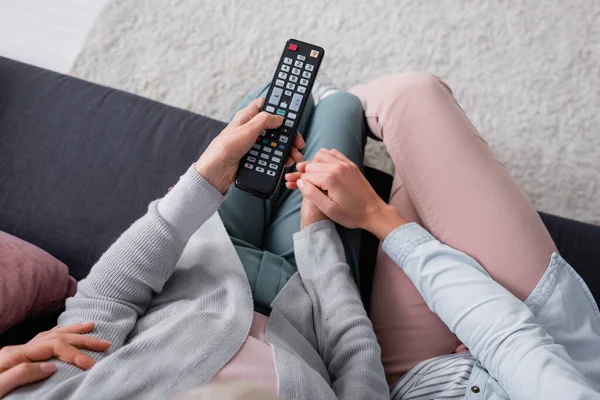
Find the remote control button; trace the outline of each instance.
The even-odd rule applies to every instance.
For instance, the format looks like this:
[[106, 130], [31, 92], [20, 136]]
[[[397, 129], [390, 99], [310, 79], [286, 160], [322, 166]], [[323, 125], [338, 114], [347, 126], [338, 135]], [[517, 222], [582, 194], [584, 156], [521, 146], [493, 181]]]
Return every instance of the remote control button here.
[[288, 114], [288, 118], [295, 120], [297, 116], [295, 113], [293, 113], [289, 112]]
[[314, 70], [314, 66], [311, 64], [306, 63], [305, 65], [305, 69], [308, 71], [312, 71]]
[[282, 102], [281, 102], [279, 106], [282, 108], [286, 108], [288, 107], [288, 103], [284, 101]]
[[282, 157], [283, 155], [283, 153], [281, 151], [277, 150], [275, 150], [274, 153], [275, 157], [276, 156]]
[[245, 162], [244, 167], [248, 169], [252, 169], [254, 168], [253, 164], [247, 163], [246, 164]]
[[264, 144], [268, 144], [269, 142], [269, 141], [265, 139], [261, 142]]
[[262, 153], [261, 156], [261, 158], [268, 160], [269, 159], [269, 155], [264, 153]]
[[294, 123], [293, 121], [288, 119], [288, 120], [285, 121], [285, 126], [292, 127], [293, 127]]
[[282, 86], [280, 87], [284, 86], [284, 81], [280, 79], [277, 79], [275, 83], [277, 87], [278, 86]]
[[256, 167], [256, 172], [263, 173], [264, 173], [265, 169], [264, 171], [264, 168], [260, 167]]
[[298, 77], [293, 75], [291, 75], [289, 79], [289, 81], [294, 83], [298, 82]]
[[301, 70], [297, 68], [293, 68], [292, 70], [292, 74], [299, 75], [301, 71]]
[[277, 145], [277, 143], [276, 142], [272, 142], [270, 143], [271, 147], [276, 147]]
[[[290, 71], [290, 67], [287, 65], [283, 65], [282, 64], [281, 69], [284, 72], [288, 72]], [[308, 68], [308, 63], [307, 66]]]
[[285, 95], [288, 96], [292, 96], [292, 91], [288, 90], [285, 90]]
[[269, 99], [269, 103], [274, 105], [278, 105], [280, 101], [282, 93], [283, 93], [283, 89], [276, 87], [275, 86], [272, 90], [272, 91], [271, 95]]
[[295, 89], [295, 85], [293, 83], [289, 82], [288, 82], [286, 86], [287, 89], [293, 90]]
[[252, 150], [248, 153], [252, 156], [258, 156], [258, 152], [256, 150]]
[[289, 135], [290, 133], [290, 132], [289, 128], [282, 124], [278, 129], [279, 132], [283, 134]]
[[279, 141], [282, 143], [287, 143], [288, 141], [288, 137], [286, 136], [280, 136]]
[[310, 57], [314, 58], [318, 58], [319, 54], [319, 51], [315, 50], [311, 50], [310, 55]]
[[278, 165], [271, 163], [269, 164], [269, 168], [277, 170], [278, 166]]
[[266, 111], [270, 113], [274, 113], [275, 112], [275, 108], [271, 106], [267, 106], [266, 109]]
[[[311, 73], [306, 71], [305, 70], [302, 74], [303, 77], [305, 78], [309, 78], [311, 77]], [[288, 75], [284, 74], [285, 75], [287, 76]], [[283, 78], [281, 79], [286, 79], [284, 78]]]
[[280, 161], [281, 163], [281, 159], [277, 157], [272, 157], [272, 161], [275, 162], [279, 163]]
[[291, 65], [292, 63], [292, 59], [287, 57], [285, 57], [283, 62], [285, 63], [283, 64]]
[[299, 61], [295, 61], [294, 64], [295, 67], [302, 68], [304, 64], [303, 62]]
[[299, 92], [297, 93], [301, 93], [304, 94], [306, 91], [306, 87], [300, 86], [299, 86], [297, 90]]
[[276, 176], [276, 172], [271, 170], [267, 170], [267, 175], [272, 176]]
[[256, 162], [256, 158], [248, 156], [247, 158], [247, 162], [248, 161], [253, 163]]
[[263, 147], [263, 151], [267, 153], [271, 153], [272, 151], [273, 150], [269, 147]]
[[[260, 133], [261, 138], [262, 137], [265, 136], [266, 132], [266, 130], [262, 130]], [[260, 136], [258, 139], [259, 142], [260, 138]]]
[[297, 44], [291, 43], [290, 43], [288, 48], [290, 51], [294, 51], [295, 52], [297, 50], [298, 46]]
[[[287, 74], [283, 72], [279, 72], [278, 77], [282, 79], [287, 79]], [[303, 73], [306, 74], [306, 72]]]
[[291, 102], [290, 107], [289, 107], [291, 111], [299, 111], [299, 109], [303, 99], [303, 96], [297, 93], [295, 93], [292, 98]]
[[301, 80], [300, 78], [300, 84], [305, 86], [308, 85], [309, 82], [308, 79], [306, 79], [302, 78]]
[[281, 145], [283, 144], [279, 145], [279, 149], [283, 149], [281, 150], [285, 149], [285, 145]]
[[298, 60], [303, 61], [305, 60], [305, 56], [298, 54], [297, 57]]
[[277, 114], [283, 116], [285, 115], [285, 111], [281, 109], [278, 109], [277, 112]]
[[260, 149], [261, 147], [258, 143], [256, 144], [254, 144], [253, 147], [255, 149]]
[[263, 160], [259, 160], [258, 163], [259, 165], [263, 166], [267, 166], [267, 162]]

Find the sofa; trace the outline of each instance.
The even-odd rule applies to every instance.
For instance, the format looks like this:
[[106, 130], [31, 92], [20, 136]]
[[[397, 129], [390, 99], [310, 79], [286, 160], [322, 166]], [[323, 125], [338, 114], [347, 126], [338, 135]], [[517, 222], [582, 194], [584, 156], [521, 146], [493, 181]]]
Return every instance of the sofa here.
[[[78, 280], [83, 279], [100, 256], [130, 224], [145, 213], [149, 202], [160, 197], [200, 155], [211, 141], [224, 127], [226, 123], [137, 96], [0, 57], [0, 230], [18, 237], [43, 249], [67, 265], [71, 276]], [[540, 214], [562, 254], [586, 281], [597, 301], [600, 297], [600, 227], [545, 214]], [[0, 346], [24, 343], [41, 331], [54, 327], [58, 313], [27, 320], [0, 335]], [[361, 251], [361, 295], [368, 308], [371, 279], [378, 243], [372, 235], [364, 233]], [[377, 170], [366, 168], [365, 175], [384, 199], [389, 196], [392, 178]]]

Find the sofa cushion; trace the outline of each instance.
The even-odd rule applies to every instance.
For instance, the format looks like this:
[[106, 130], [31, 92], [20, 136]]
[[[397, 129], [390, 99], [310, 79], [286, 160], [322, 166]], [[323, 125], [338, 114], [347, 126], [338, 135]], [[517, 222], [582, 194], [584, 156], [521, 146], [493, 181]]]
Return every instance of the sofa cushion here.
[[86, 276], [93, 264], [127, 227], [146, 212], [149, 202], [161, 196], [206, 148], [209, 143], [224, 127], [224, 123], [136, 96], [20, 63], [0, 57], [0, 225], [0, 229], [30, 242], [52, 254], [67, 265], [72, 276], [79, 280]]
[[0, 231], [0, 333], [29, 317], [36, 317], [51, 314], [64, 308], [64, 302], [66, 298], [75, 294], [76, 288], [76, 281], [69, 276], [67, 267], [49, 254], [33, 245], [6, 233]]

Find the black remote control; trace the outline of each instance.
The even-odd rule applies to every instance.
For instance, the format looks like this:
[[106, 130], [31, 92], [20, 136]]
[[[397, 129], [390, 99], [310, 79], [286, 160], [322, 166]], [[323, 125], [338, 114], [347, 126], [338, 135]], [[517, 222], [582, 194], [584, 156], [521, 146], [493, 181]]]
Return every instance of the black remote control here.
[[284, 116], [284, 121], [280, 128], [262, 131], [251, 151], [241, 159], [235, 183], [236, 187], [255, 196], [263, 198], [271, 198], [275, 193], [282, 177], [286, 161], [290, 154], [298, 127], [307, 99], [311, 92], [314, 81], [324, 55], [324, 48], [293, 39], [289, 39], [286, 44], [267, 94], [262, 110], [274, 114]]

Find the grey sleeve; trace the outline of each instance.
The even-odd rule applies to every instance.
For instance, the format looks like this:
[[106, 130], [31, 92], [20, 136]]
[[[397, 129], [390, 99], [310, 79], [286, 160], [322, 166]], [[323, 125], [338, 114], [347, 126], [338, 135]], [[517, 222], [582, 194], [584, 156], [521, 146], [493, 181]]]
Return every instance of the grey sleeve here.
[[389, 391], [381, 361], [381, 351], [376, 339], [371, 323], [367, 316], [360, 298], [359, 292], [351, 276], [349, 267], [346, 263], [342, 244], [334, 224], [330, 221], [320, 221], [302, 230], [294, 235], [294, 248], [299, 273], [303, 283], [313, 302], [314, 323], [318, 342], [319, 352], [328, 370], [336, 396], [341, 399], [389, 399]]
[[59, 325], [66, 325], [89, 321], [95, 323], [95, 330], [89, 335], [111, 341], [112, 345], [107, 353], [91, 353], [98, 360], [122, 347], [127, 337], [133, 328], [139, 316], [143, 315], [153, 295], [160, 292], [171, 275], [180, 256], [191, 235], [213, 214], [221, 202], [223, 195], [200, 176], [192, 167], [184, 174], [173, 188], [163, 199], [152, 202], [149, 206], [148, 213], [133, 224], [102, 256], [85, 279], [80, 282], [75, 296], [67, 300], [65, 312], [59, 317]]

